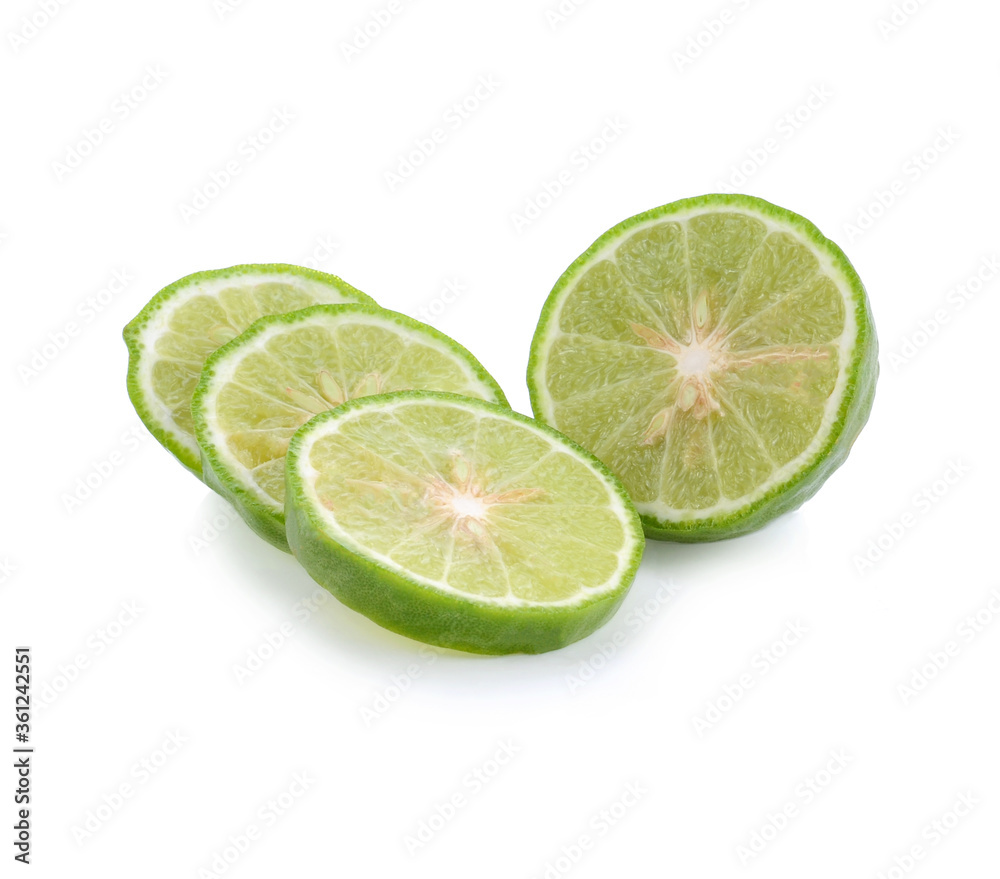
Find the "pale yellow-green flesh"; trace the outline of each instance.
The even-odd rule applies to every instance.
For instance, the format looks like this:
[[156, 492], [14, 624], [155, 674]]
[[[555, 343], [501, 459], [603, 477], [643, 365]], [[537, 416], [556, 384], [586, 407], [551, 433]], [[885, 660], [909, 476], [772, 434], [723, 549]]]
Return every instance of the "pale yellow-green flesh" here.
[[307, 461], [315, 471], [314, 491], [327, 516], [348, 539], [369, 554], [384, 558], [409, 572], [464, 594], [502, 601], [541, 603], [568, 602], [585, 598], [618, 579], [620, 560], [633, 551], [624, 504], [606, 478], [574, 450], [508, 418], [428, 402], [382, 411], [367, 411], [338, 425], [336, 432], [318, 437], [308, 452]]
[[174, 309], [168, 318], [166, 327], [154, 341], [150, 354], [154, 361], [150, 370], [149, 381], [153, 395], [168, 411], [178, 430], [194, 444], [194, 427], [190, 409], [192, 397], [206, 359], [221, 346], [234, 338], [262, 316], [293, 311], [323, 302], [342, 302], [351, 301], [331, 288], [321, 299], [304, 290], [279, 282], [249, 283], [236, 280], [233, 285], [224, 288], [214, 295], [202, 294], [193, 296]]
[[713, 212], [643, 228], [581, 274], [562, 303], [546, 366], [545, 379], [554, 425], [599, 457], [620, 477], [641, 511], [646, 503], [685, 512], [714, 509], [752, 494], [809, 447], [822, 426], [842, 365], [841, 339], [848, 316], [844, 295], [808, 245], [787, 231], [772, 231], [758, 218], [736, 212]]
[[273, 325], [225, 360], [226, 375], [213, 382], [212, 391], [205, 401], [215, 440], [239, 466], [236, 477], [277, 511], [283, 510], [285, 492], [284, 465], [288, 444], [294, 432], [314, 415], [332, 408], [349, 399], [409, 389], [448, 391], [494, 402], [494, 389], [473, 375], [468, 365], [441, 342], [429, 340], [421, 333], [364, 315], [352, 315], [341, 320], [321, 316], [306, 322]]

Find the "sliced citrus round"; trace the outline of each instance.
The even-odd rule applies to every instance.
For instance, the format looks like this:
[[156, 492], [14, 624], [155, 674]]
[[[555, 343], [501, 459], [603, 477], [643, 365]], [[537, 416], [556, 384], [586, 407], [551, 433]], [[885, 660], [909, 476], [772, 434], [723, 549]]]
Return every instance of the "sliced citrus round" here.
[[196, 443], [190, 409], [192, 395], [207, 357], [262, 316], [290, 311], [321, 303], [372, 302], [370, 298], [336, 276], [296, 266], [280, 264], [253, 264], [191, 274], [160, 290], [124, 329], [124, 338], [129, 350], [128, 393], [139, 416], [154, 437], [194, 474], [201, 477], [200, 455]]
[[806, 501], [844, 460], [869, 416], [878, 372], [876, 335], [864, 286], [843, 252], [802, 217], [757, 198], [740, 195], [709, 195], [672, 203], [624, 221], [597, 240], [560, 278], [544, 306], [532, 343], [527, 379], [535, 416], [559, 429], [603, 460], [628, 488], [650, 537], [683, 541], [713, 540], [746, 533]]
[[407, 389], [423, 389], [449, 391], [508, 405], [498, 384], [468, 350], [438, 331], [406, 316], [368, 305], [319, 306], [281, 315], [264, 317], [208, 358], [191, 404], [205, 481], [229, 500], [255, 531], [281, 549], [288, 551], [284, 524], [285, 454], [292, 435], [309, 419], [350, 399]]
[[292, 438], [287, 458], [287, 525], [292, 551], [314, 579], [349, 606], [390, 630], [427, 643], [478, 653], [538, 653], [559, 648], [594, 631], [615, 613], [634, 577], [645, 545], [639, 518], [621, 483], [594, 457], [548, 426], [499, 406], [451, 394], [411, 391], [355, 400], [311, 420]]

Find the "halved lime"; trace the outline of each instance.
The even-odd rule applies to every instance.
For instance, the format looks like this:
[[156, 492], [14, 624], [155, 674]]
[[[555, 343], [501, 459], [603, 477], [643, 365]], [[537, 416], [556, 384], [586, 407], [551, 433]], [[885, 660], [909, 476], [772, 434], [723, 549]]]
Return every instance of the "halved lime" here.
[[650, 537], [686, 541], [714, 540], [748, 532], [810, 498], [846, 457], [870, 413], [878, 371], [876, 335], [864, 287], [843, 252], [802, 217], [757, 198], [740, 195], [709, 195], [673, 203], [626, 220], [602, 236], [560, 278], [544, 306], [532, 344], [527, 380], [536, 417], [558, 428], [603, 460], [628, 488]]
[[309, 574], [344, 603], [385, 627], [419, 641], [479, 653], [537, 653], [559, 648], [594, 631], [616, 611], [635, 575], [644, 545], [640, 521], [621, 483], [596, 459], [551, 428], [499, 406], [450, 394], [411, 391], [355, 400], [311, 420], [294, 435], [288, 452], [286, 512], [289, 544]]
[[191, 404], [206, 482], [230, 501], [253, 529], [276, 546], [288, 552], [284, 523], [285, 455], [291, 435], [309, 419], [351, 399], [412, 388], [454, 392], [508, 405], [499, 385], [469, 351], [440, 332], [406, 316], [368, 305], [320, 305], [288, 314], [265, 317], [208, 358]]
[[320, 303], [373, 302], [370, 298], [336, 276], [296, 266], [280, 264], [255, 264], [190, 274], [159, 291], [124, 329], [124, 338], [129, 350], [128, 392], [135, 409], [152, 435], [195, 475], [201, 477], [201, 465], [190, 410], [191, 398], [207, 356], [236, 336], [262, 315], [282, 313]]

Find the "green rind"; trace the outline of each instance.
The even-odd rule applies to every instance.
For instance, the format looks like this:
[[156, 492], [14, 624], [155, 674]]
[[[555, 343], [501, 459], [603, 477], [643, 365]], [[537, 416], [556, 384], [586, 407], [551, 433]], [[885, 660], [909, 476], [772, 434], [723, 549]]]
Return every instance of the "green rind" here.
[[192, 411], [197, 439], [201, 453], [201, 467], [205, 483], [231, 503], [243, 519], [258, 535], [285, 552], [291, 552], [285, 533], [285, 519], [283, 514], [278, 514], [242, 486], [229, 472], [210, 437], [204, 401], [217, 365], [269, 327], [280, 323], [291, 324], [307, 319], [314, 313], [350, 313], [376, 315], [440, 341], [470, 366], [477, 379], [494, 393], [497, 405], [509, 408], [509, 404], [499, 384], [471, 352], [459, 343], [439, 330], [405, 315], [373, 305], [361, 304], [326, 305], [321, 304], [285, 314], [265, 316], [257, 320], [241, 334], [215, 351], [207, 360], [192, 400]]
[[546, 299], [531, 344], [527, 373], [527, 382], [532, 410], [538, 420], [545, 421], [541, 404], [543, 391], [534, 377], [539, 367], [540, 349], [548, 331], [548, 324], [562, 295], [584, 267], [589, 265], [595, 254], [632, 227], [694, 208], [730, 207], [749, 210], [789, 223], [818, 248], [828, 254], [845, 278], [854, 294], [857, 336], [841, 404], [826, 441], [811, 463], [756, 501], [729, 515], [673, 522], [659, 519], [648, 514], [640, 514], [646, 536], [653, 539], [681, 542], [707, 542], [739, 536], [757, 530], [778, 516], [797, 508], [816, 493], [826, 480], [846, 459], [854, 442], [867, 422], [873, 403], [879, 370], [877, 338], [867, 293], [858, 274], [841, 248], [804, 217], [759, 198], [740, 194], [709, 194], [680, 200], [636, 215], [616, 225], [601, 236], [563, 273]]
[[123, 336], [129, 355], [127, 378], [127, 392], [136, 412], [153, 437], [165, 448], [190, 472], [202, 480], [201, 461], [180, 443], [175, 433], [164, 428], [153, 416], [148, 406], [139, 383], [138, 372], [142, 349], [140, 343], [141, 330], [153, 315], [161, 309], [178, 290], [200, 281], [260, 273], [289, 274], [328, 284], [359, 303], [377, 305], [373, 299], [337, 276], [296, 265], [275, 263], [271, 264], [242, 264], [222, 269], [201, 271], [184, 276], [157, 292], [132, 320], [123, 328]]
[[[558, 649], [591, 634], [613, 616], [626, 595], [638, 569], [644, 547], [641, 521], [624, 487], [604, 464], [564, 435], [543, 423], [490, 403], [441, 392], [405, 391], [354, 400], [310, 420], [293, 436], [286, 461], [286, 527], [291, 550], [310, 576], [347, 606], [393, 632], [430, 644], [480, 654], [540, 653]], [[573, 606], [506, 608], [449, 595], [424, 585], [342, 545], [325, 531], [323, 522], [305, 496], [303, 480], [296, 467], [304, 438], [313, 427], [364, 406], [377, 406], [398, 398], [461, 401], [463, 405], [502, 413], [513, 420], [528, 424], [563, 441], [609, 481], [631, 515], [626, 525], [635, 541], [635, 548], [616, 588], [606, 595]]]

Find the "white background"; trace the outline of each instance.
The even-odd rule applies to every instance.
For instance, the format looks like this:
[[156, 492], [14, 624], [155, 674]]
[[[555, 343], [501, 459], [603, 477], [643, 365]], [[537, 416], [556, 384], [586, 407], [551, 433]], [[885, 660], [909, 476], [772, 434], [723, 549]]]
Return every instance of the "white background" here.
[[[9, 0], [0, 18], [3, 139], [0, 171], [0, 249], [4, 499], [0, 537], [0, 702], [13, 702], [13, 646], [31, 645], [34, 665], [33, 875], [208, 877], [227, 855], [227, 876], [491, 877], [996, 876], [1000, 788], [997, 589], [996, 280], [957, 290], [997, 255], [997, 5], [978, 0], [906, 2], [907, 13], [883, 2], [589, 0], [557, 21], [557, 2], [400, 1], [389, 25], [357, 53], [343, 49], [386, 2], [68, 2], [46, 23], [41, 1]], [[587, 640], [542, 657], [481, 658], [428, 649], [382, 630], [331, 600], [307, 612], [316, 588], [290, 557], [262, 542], [143, 431], [126, 397], [122, 327], [160, 287], [189, 272], [244, 262], [314, 260], [396, 310], [425, 315], [477, 353], [520, 411], [529, 411], [523, 371], [537, 314], [558, 274], [605, 229], [640, 210], [719, 188], [747, 191], [804, 214], [844, 247], [868, 287], [880, 337], [882, 374], [872, 417], [846, 464], [806, 506], [754, 535], [710, 546], [651, 545], [620, 615]], [[444, 142], [399, 186], [385, 176], [439, 126]], [[183, 209], [234, 158], [240, 171], [196, 214]], [[898, 689], [951, 640], [956, 646], [918, 694]], [[526, 224], [515, 220], [567, 168], [573, 181]], [[459, 126], [450, 108], [492, 77], [497, 86]], [[295, 117], [261, 152], [247, 142], [279, 110]], [[296, 772], [308, 781], [278, 819], [268, 804], [293, 787]], [[10, 768], [0, 798], [3, 828], [14, 822]], [[3, 875], [16, 875], [9, 829], [3, 830]], [[770, 649], [790, 625], [808, 629], [789, 648]], [[271, 654], [260, 669], [238, 680], [250, 653]], [[960, 820], [947, 813], [962, 794], [977, 804]], [[5, 710], [0, 745], [14, 747], [12, 711]], [[107, 118], [111, 128], [92, 150], [85, 135]], [[291, 623], [280, 649], [267, 651], [265, 638]], [[439, 298], [450, 280], [466, 291], [449, 305]], [[424, 821], [435, 828], [428, 843], [409, 851]], [[445, 821], [437, 808], [457, 794], [463, 804]], [[172, 733], [184, 740], [166, 759], [159, 749]], [[244, 853], [227, 846], [256, 828]], [[835, 750], [847, 767], [824, 775]]]

